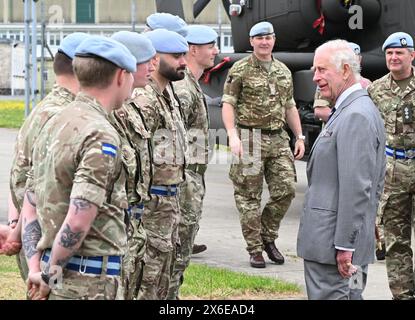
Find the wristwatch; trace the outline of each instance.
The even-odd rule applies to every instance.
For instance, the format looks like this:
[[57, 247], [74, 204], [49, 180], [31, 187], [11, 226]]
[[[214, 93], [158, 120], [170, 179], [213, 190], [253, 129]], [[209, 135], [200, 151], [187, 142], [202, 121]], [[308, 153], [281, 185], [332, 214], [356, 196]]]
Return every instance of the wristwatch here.
[[44, 282], [49, 286], [50, 279], [50, 275], [49, 274], [44, 272], [43, 270], [41, 273], [41, 278], [43, 281]]
[[300, 134], [297, 136], [297, 140], [301, 140], [305, 141], [306, 137], [304, 135]]

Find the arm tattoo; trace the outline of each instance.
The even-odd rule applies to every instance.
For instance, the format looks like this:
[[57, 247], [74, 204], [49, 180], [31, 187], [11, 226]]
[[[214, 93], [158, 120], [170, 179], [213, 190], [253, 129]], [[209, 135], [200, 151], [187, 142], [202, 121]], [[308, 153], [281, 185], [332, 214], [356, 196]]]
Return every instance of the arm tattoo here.
[[70, 227], [69, 224], [66, 224], [65, 228], [62, 232], [61, 234], [60, 243], [59, 244], [63, 247], [69, 249], [75, 246], [79, 241], [84, 233], [83, 231], [77, 232], [73, 232]]
[[76, 207], [76, 211], [75, 214], [77, 214], [81, 212], [83, 210], [89, 210], [91, 207], [91, 205], [89, 201], [81, 199], [74, 199], [70, 202]]
[[36, 248], [37, 244], [39, 241], [41, 237], [41, 230], [40, 225], [37, 219], [36, 219], [25, 226], [23, 236], [23, 249], [24, 247], [25, 256], [29, 259], [38, 252]]
[[27, 198], [28, 200], [31, 205], [36, 208], [36, 198], [34, 193], [29, 191], [26, 192]]

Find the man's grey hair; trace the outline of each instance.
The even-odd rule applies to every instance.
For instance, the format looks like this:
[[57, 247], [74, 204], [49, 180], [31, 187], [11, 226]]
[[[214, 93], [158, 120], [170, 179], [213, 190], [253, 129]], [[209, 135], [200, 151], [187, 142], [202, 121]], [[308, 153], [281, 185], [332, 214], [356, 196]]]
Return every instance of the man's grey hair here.
[[316, 53], [322, 50], [329, 50], [333, 53], [330, 56], [330, 62], [335, 65], [336, 69], [339, 70], [346, 64], [350, 66], [350, 68], [356, 79], [360, 79], [360, 75], [361, 67], [360, 63], [359, 58], [355, 53], [350, 47], [349, 43], [345, 40], [338, 39], [336, 40], [331, 40], [323, 44], [316, 49], [315, 53]]

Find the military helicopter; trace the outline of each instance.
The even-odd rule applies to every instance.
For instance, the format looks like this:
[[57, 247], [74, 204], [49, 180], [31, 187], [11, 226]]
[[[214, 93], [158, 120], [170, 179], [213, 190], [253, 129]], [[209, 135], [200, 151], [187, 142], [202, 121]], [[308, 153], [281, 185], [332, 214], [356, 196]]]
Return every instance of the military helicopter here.
[[[362, 52], [362, 75], [372, 80], [376, 79], [387, 73], [384, 56], [381, 47], [387, 36], [394, 32], [403, 31], [411, 34], [415, 29], [415, 2], [406, 0], [221, 0], [231, 22], [233, 44], [235, 53], [219, 54], [216, 59], [216, 66], [207, 71], [209, 80], [200, 82], [206, 95], [213, 99], [208, 99], [212, 128], [223, 128], [221, 117], [220, 99], [227, 73], [233, 63], [249, 54], [251, 49], [248, 34], [251, 27], [258, 22], [267, 21], [273, 24], [276, 35], [276, 44], [274, 48], [274, 57], [285, 63], [293, 74], [294, 90], [294, 95], [300, 115], [304, 133], [307, 137], [306, 152], [310, 148], [321, 128], [321, 123], [314, 118], [312, 106], [316, 86], [312, 83], [312, 74], [311, 69], [315, 48], [331, 39], [340, 38], [360, 44]], [[165, 0], [158, 0], [156, 4], [158, 12], [169, 12], [183, 17], [183, 7], [181, 1]], [[194, 2], [193, 12], [195, 19], [211, 0], [198, 0]]]

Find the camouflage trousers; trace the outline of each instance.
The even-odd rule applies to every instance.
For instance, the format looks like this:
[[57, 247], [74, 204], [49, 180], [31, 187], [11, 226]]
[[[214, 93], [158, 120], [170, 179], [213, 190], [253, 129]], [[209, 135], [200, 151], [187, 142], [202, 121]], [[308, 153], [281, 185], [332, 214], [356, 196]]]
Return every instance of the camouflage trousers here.
[[180, 240], [180, 247], [178, 245], [176, 259], [174, 262], [173, 269], [168, 296], [168, 298], [173, 300], [177, 298], [179, 294], [179, 289], [183, 281], [183, 275], [190, 262], [194, 241], [199, 228], [199, 223], [202, 213], [202, 208], [205, 191], [204, 175], [191, 170], [186, 170], [186, 180], [181, 184], [179, 201], [181, 214], [178, 232]]
[[152, 199], [145, 204], [144, 213], [142, 219], [143, 225], [146, 231], [148, 244], [147, 245], [145, 255], [145, 264], [143, 270], [143, 277], [137, 299], [142, 300], [165, 300], [167, 297], [172, 271], [172, 265], [176, 255], [176, 247], [179, 242], [178, 233], [178, 226], [180, 215], [178, 196], [166, 196], [152, 195]]
[[[295, 185], [296, 177], [293, 154], [289, 146], [289, 136], [284, 130], [282, 133], [273, 135], [250, 133], [249, 139], [242, 134], [242, 141], [244, 156], [239, 162], [231, 165], [229, 176], [234, 186], [234, 195], [237, 208], [239, 212], [243, 236], [247, 244], [247, 251], [251, 254], [263, 252], [263, 242], [273, 242], [278, 236], [279, 226], [295, 195]], [[264, 176], [268, 187], [270, 197], [262, 212], [260, 211]]]
[[386, 248], [386, 265], [390, 289], [395, 299], [413, 299], [415, 291], [413, 258], [414, 258], [413, 252], [411, 246], [411, 237], [415, 223], [414, 219], [415, 199], [415, 160], [396, 160], [388, 156], [385, 180], [384, 192], [382, 195], [380, 206], [380, 220], [384, 223], [384, 228]]
[[128, 234], [128, 248], [123, 260], [122, 281], [125, 295], [124, 300], [131, 300], [136, 299], [141, 284], [143, 268], [145, 263], [144, 257], [147, 241], [146, 233], [141, 221], [131, 217], [127, 234]]
[[[75, 271], [64, 269], [62, 277], [62, 282], [52, 289], [47, 300], [123, 300], [124, 295], [123, 288], [120, 276], [109, 276], [105, 274], [100, 275], [90, 274], [82, 274]], [[41, 266], [43, 271], [46, 264], [42, 261]]]

